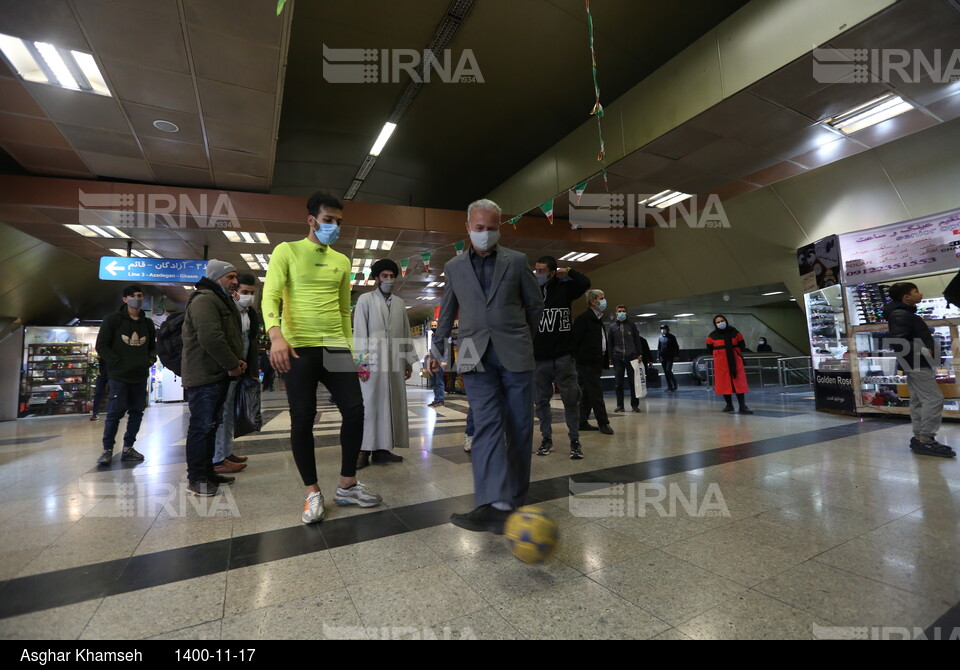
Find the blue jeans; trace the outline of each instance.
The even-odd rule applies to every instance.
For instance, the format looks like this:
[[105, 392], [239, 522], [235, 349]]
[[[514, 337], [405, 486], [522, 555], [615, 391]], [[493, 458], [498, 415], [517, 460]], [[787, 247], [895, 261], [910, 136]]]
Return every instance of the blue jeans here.
[[230, 379], [225, 377], [223, 380], [206, 385], [185, 389], [190, 412], [186, 443], [186, 458], [188, 482], [203, 481], [214, 474], [212, 462], [214, 454], [216, 433], [220, 422]]
[[475, 433], [475, 425], [474, 420], [473, 411], [472, 407], [468, 407], [468, 411], [466, 421], [465, 435], [473, 437]]
[[238, 386], [238, 378], [232, 378], [227, 391], [222, 412], [221, 421], [216, 434], [213, 463], [221, 463], [225, 458], [233, 453], [233, 440], [235, 405], [235, 399]]
[[534, 410], [533, 371], [511, 372], [503, 366], [491, 342], [481, 358], [482, 371], [467, 372], [463, 374], [464, 383], [474, 413], [475, 432], [471, 455], [475, 493], [476, 506], [500, 502], [518, 507], [524, 504], [529, 487], [532, 447]]
[[110, 392], [108, 399], [108, 412], [104, 427], [102, 442], [104, 450], [113, 450], [120, 420], [127, 413], [127, 425], [123, 440], [123, 448], [132, 447], [135, 442], [142, 420], [147, 401], [147, 388], [146, 381], [134, 384], [124, 382], [114, 379], [109, 379]]
[[434, 392], [434, 402], [444, 402], [445, 386], [445, 376], [442, 370], [433, 374]]

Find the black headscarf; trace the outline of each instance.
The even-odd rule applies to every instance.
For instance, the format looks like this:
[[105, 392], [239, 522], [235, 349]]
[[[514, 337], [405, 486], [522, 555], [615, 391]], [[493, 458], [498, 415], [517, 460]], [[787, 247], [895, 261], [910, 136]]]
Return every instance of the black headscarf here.
[[[726, 352], [726, 357], [731, 379], [736, 378], [737, 374], [736, 354], [734, 351], [733, 340], [740, 334], [738, 330], [733, 327], [725, 316], [717, 314], [712, 321], [716, 323], [718, 317], [727, 323], [726, 329], [715, 328], [709, 337], [714, 340], [723, 340]], [[740, 346], [741, 348], [745, 345], [741, 342]]]

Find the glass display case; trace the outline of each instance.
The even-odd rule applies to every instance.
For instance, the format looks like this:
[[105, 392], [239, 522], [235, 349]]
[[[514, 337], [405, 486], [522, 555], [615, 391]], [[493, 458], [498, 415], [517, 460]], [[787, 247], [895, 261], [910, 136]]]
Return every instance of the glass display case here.
[[805, 305], [808, 317], [808, 331], [814, 376], [814, 393], [817, 409], [830, 411], [855, 412], [855, 402], [850, 365], [847, 322], [841, 286], [828, 287], [805, 294]]
[[[854, 387], [858, 391], [856, 400], [858, 412], [868, 413], [909, 414], [910, 395], [905, 374], [890, 343], [886, 323], [854, 326], [851, 342], [851, 355], [857, 363], [853, 370]], [[935, 343], [934, 356], [936, 378], [945, 399], [944, 416], [960, 416], [960, 385], [958, 379], [960, 361], [958, 335], [959, 319], [926, 320]]]

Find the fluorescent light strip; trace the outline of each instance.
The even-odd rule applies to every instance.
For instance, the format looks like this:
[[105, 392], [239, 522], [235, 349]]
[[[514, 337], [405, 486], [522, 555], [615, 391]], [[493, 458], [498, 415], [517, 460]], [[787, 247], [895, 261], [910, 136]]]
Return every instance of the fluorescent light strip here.
[[222, 230], [223, 234], [227, 237], [228, 241], [238, 243], [242, 241], [240, 236], [237, 232], [230, 230]]
[[680, 192], [674, 192], [671, 196], [659, 202], [653, 204], [653, 206], [659, 208], [664, 209], [692, 197], [692, 194], [688, 194]]
[[887, 93], [872, 100], [857, 106], [824, 122], [829, 127], [848, 135], [891, 118], [912, 109], [913, 106], [892, 93]]
[[111, 232], [114, 236], [119, 238], [130, 239], [130, 237], [116, 227], [114, 226], [104, 226], [104, 230]]
[[161, 255], [156, 252], [152, 250], [145, 250], [145, 254], [148, 256], [155, 258], [163, 258]]
[[381, 250], [385, 251], [389, 251], [392, 249], [393, 245], [393, 241], [383, 241], [381, 244]]
[[257, 232], [259, 233], [254, 233], [257, 242], [264, 244], [269, 244], [269, 240], [268, 236], [264, 233]]
[[244, 261], [248, 263], [253, 262], [255, 261], [254, 257], [252, 254], [248, 253], [241, 253], [241, 256]]
[[113, 238], [113, 235], [108, 233], [99, 226], [89, 225], [88, 228], [99, 236], [106, 238]]
[[256, 243], [256, 241], [250, 233], [242, 231], [240, 234], [243, 242], [248, 243]]
[[89, 230], [86, 226], [82, 225], [70, 224], [64, 224], [67, 228], [85, 237], [98, 237], [95, 233]]
[[642, 317], [650, 317], [655, 316], [658, 314], [656, 313], [646, 313], [642, 314], [639, 314], [635, 316]]
[[672, 192], [669, 190], [664, 190], [645, 199], [638, 202], [638, 204], [646, 204], [651, 203], [654, 201], [658, 201], [662, 199]]
[[572, 260], [573, 257], [578, 255], [582, 252], [571, 252], [560, 258], [560, 260], [566, 261], [567, 260]]
[[374, 145], [369, 152], [371, 156], [379, 156], [381, 152], [390, 138], [397, 126], [395, 123], [386, 122]]
[[355, 247], [357, 249], [365, 249], [366, 247], [367, 240], [365, 239], [357, 239]]
[[370, 242], [369, 249], [372, 250], [377, 250], [379, 245], [379, 241], [377, 240], [371, 240]]
[[261, 268], [261, 266], [258, 262], [254, 261], [247, 261], [248, 266], [251, 270], [255, 270], [258, 271], [262, 269], [266, 270], [266, 268]]
[[84, 76], [91, 87], [93, 92], [103, 95], [110, 96], [110, 91], [92, 55], [74, 50], [70, 52]]
[[679, 314], [673, 315], [677, 318], [683, 317], [687, 317], [694, 316], [694, 314], [692, 313], [685, 313], [683, 314]]
[[80, 86], [75, 79], [58, 51], [53, 45], [43, 42], [35, 42], [35, 46], [47, 64], [53, 72], [58, 81], [57, 83], [62, 87], [74, 90], [80, 90]]
[[770, 292], [762, 294], [762, 296], [769, 296], [782, 294], [785, 292], [781, 291], [777, 291], [773, 292]]

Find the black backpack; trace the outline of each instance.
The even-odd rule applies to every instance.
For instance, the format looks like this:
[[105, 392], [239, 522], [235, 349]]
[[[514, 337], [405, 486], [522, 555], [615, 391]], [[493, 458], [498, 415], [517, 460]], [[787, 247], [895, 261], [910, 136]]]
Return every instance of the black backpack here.
[[[184, 311], [178, 312], [168, 317], [161, 325], [156, 337], [156, 349], [158, 357], [163, 366], [174, 372], [177, 376], [181, 376], [181, 358], [183, 346], [182, 335], [182, 329], [186, 311], [186, 306]], [[198, 294], [194, 293], [188, 301], [187, 307]]]

